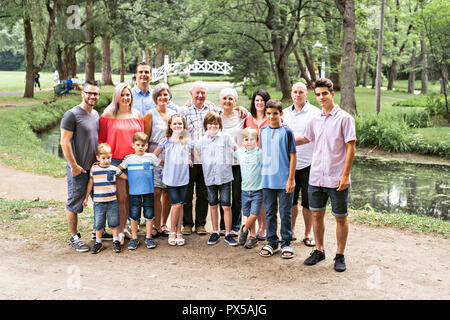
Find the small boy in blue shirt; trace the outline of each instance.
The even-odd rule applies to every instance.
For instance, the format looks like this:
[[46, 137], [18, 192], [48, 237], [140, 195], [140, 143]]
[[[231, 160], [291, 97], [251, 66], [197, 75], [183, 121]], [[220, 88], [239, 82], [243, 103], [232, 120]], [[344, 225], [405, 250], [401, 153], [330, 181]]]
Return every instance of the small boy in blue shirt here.
[[156, 247], [151, 231], [153, 226], [154, 210], [154, 165], [159, 165], [160, 161], [154, 154], [145, 152], [148, 146], [148, 136], [142, 132], [136, 132], [133, 137], [133, 147], [135, 154], [126, 157], [118, 167], [122, 170], [128, 169], [129, 194], [130, 214], [129, 213], [132, 237], [129, 242], [128, 247], [129, 250], [136, 250], [139, 244], [138, 237], [138, 223], [141, 216], [141, 208], [143, 208], [143, 214], [146, 221], [146, 244], [147, 248], [152, 249]]
[[271, 99], [266, 103], [265, 112], [270, 124], [263, 127], [260, 132], [260, 146], [263, 152], [262, 163], [262, 182], [264, 205], [266, 210], [267, 232], [267, 238], [268, 244], [262, 247], [259, 254], [264, 257], [269, 257], [279, 250], [278, 245], [280, 241], [277, 235], [277, 211], [280, 211], [281, 225], [281, 254], [282, 258], [289, 259], [294, 257], [294, 253], [290, 245], [292, 234], [292, 210], [293, 193], [295, 186], [296, 152], [295, 137], [293, 131], [281, 123], [282, 109], [282, 105], [281, 101], [275, 99]]
[[[256, 245], [258, 241], [256, 237], [256, 221], [258, 218], [261, 210], [263, 198], [261, 170], [262, 168], [262, 156], [261, 149], [256, 146], [258, 141], [258, 132], [254, 129], [249, 127], [243, 130], [241, 134], [243, 138], [244, 146], [233, 152], [233, 156], [239, 160], [242, 178], [242, 209], [243, 215], [247, 217], [246, 223], [241, 228], [238, 240], [238, 244], [241, 245], [248, 249], [252, 248]], [[250, 232], [250, 237], [247, 236]]]

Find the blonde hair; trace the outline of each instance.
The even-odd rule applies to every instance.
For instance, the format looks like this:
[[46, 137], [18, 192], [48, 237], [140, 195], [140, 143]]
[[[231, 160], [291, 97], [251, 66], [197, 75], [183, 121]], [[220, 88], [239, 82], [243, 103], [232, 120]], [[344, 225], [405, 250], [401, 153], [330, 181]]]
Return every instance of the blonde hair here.
[[130, 93], [131, 97], [131, 101], [129, 107], [129, 111], [131, 111], [133, 103], [133, 97], [132, 90], [128, 83], [124, 82], [123, 82], [121, 83], [120, 83], [116, 86], [113, 94], [113, 98], [111, 103], [113, 107], [113, 115], [116, 116], [118, 112], [119, 108], [119, 101], [121, 97], [122, 93], [124, 89], [128, 89]]
[[96, 149], [98, 157], [100, 155], [111, 155], [112, 153], [110, 145], [107, 143], [101, 143], [100, 145], [99, 143]]
[[148, 135], [143, 132], [136, 132], [133, 136], [133, 143], [138, 142], [136, 141], [142, 142], [146, 144], [147, 144], [149, 139]]
[[249, 137], [249, 136], [253, 136], [257, 139], [255, 140], [258, 141], [258, 132], [254, 128], [248, 127], [241, 131], [242, 138]]

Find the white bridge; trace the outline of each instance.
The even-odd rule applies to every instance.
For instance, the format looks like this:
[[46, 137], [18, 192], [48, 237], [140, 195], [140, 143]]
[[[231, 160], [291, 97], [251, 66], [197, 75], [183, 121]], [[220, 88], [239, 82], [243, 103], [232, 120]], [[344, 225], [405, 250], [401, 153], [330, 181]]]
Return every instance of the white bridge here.
[[207, 61], [199, 61], [195, 60], [193, 64], [190, 64], [186, 62], [177, 62], [169, 64], [168, 56], [165, 56], [164, 65], [158, 68], [152, 68], [152, 82], [155, 82], [164, 79], [164, 82], [167, 83], [167, 77], [173, 75], [181, 74], [202, 73], [219, 74], [228, 75], [232, 71], [233, 67], [227, 62]]

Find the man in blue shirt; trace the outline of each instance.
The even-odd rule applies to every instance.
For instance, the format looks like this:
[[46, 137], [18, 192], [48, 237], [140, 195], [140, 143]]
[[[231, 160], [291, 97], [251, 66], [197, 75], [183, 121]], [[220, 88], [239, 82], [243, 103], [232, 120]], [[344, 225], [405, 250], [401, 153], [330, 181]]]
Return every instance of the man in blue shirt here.
[[[150, 86], [150, 82], [152, 77], [151, 68], [149, 64], [146, 61], [139, 63], [136, 69], [136, 85], [132, 88], [133, 100], [133, 108], [137, 110], [141, 113], [143, 118], [148, 111], [156, 107], [156, 103], [152, 100], [152, 90]], [[178, 108], [171, 100], [168, 105], [168, 108], [178, 112]]]

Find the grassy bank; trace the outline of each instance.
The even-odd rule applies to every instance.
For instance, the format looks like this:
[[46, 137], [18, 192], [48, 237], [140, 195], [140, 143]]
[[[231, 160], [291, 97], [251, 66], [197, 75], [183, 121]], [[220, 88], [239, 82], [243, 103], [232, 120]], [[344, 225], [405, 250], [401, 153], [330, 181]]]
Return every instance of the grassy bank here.
[[[41, 142], [35, 133], [55, 126], [62, 117], [65, 112], [81, 102], [80, 95], [72, 95], [49, 104], [36, 103], [20, 106], [9, 107], [0, 109], [0, 144], [0, 161], [6, 164], [22, 170], [57, 177], [61, 177], [65, 176], [65, 169], [64, 160], [55, 156], [45, 152], [41, 147]], [[97, 107], [106, 106], [111, 100], [110, 95], [107, 94], [100, 97]]]

